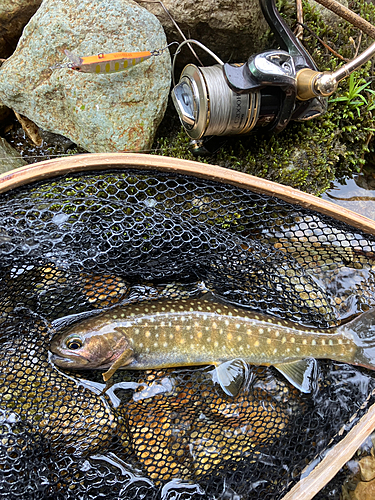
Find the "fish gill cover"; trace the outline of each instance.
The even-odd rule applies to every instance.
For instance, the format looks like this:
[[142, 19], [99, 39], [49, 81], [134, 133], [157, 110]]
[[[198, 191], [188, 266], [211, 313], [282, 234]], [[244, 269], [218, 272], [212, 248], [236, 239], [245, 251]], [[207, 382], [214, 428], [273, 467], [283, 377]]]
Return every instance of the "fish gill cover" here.
[[375, 306], [375, 238], [336, 220], [268, 196], [221, 184], [176, 174], [117, 170], [70, 175], [33, 184], [0, 195], [0, 324], [1, 328], [0, 385], [0, 497], [8, 499], [224, 499], [280, 499], [298, 479], [305, 467], [341, 439], [374, 400], [374, 372], [335, 362], [319, 361], [319, 390], [314, 394], [302, 395], [272, 368], [251, 366], [249, 379], [236, 397], [227, 396], [214, 381], [213, 366], [142, 371], [117, 371], [107, 391], [98, 371], [74, 372], [56, 368], [50, 361], [49, 342], [55, 331], [76, 315], [93, 314], [118, 304], [202, 296], [209, 290], [219, 300], [319, 328], [334, 327], [359, 313]]

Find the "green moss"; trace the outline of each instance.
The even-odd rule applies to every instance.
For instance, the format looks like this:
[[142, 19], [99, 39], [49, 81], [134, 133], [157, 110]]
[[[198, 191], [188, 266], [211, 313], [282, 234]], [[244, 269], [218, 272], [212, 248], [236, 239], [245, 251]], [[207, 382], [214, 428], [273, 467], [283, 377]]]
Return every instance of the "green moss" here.
[[[291, 122], [281, 134], [270, 136], [257, 132], [250, 136], [230, 138], [220, 151], [211, 156], [194, 158], [189, 149], [189, 139], [180, 126], [176, 118], [172, 118], [174, 111], [170, 106], [165, 123], [169, 126], [160, 129], [155, 145], [158, 154], [213, 163], [285, 184], [313, 193], [319, 194], [328, 188], [333, 180], [346, 178], [359, 171], [366, 161], [366, 153], [374, 151], [371, 140], [375, 127], [375, 101], [371, 86], [372, 63], [370, 62], [355, 73], [351, 80], [347, 79], [340, 83], [338, 91], [331, 97], [327, 112], [319, 118], [303, 123]], [[311, 30], [345, 58], [350, 59], [354, 58], [359, 35], [359, 31], [344, 20], [338, 25], [331, 26], [321, 18], [318, 9], [311, 8], [307, 2], [304, 2], [304, 21]], [[332, 70], [343, 63], [324, 47], [318, 40], [305, 30], [303, 43], [314, 59], [319, 70]], [[374, 24], [375, 20], [375, 6], [360, 0], [350, 8]], [[280, 0], [278, 6], [289, 25], [295, 28], [295, 3]], [[364, 50], [373, 41], [363, 34], [360, 51]], [[275, 42], [270, 38], [269, 47], [275, 46]], [[360, 96], [354, 90], [361, 89]]]

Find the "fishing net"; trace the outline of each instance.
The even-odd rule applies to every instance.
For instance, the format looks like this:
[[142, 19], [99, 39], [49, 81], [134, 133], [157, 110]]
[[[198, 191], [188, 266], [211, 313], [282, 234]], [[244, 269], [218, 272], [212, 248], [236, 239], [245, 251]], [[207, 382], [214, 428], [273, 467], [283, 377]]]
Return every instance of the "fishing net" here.
[[56, 368], [49, 359], [49, 341], [67, 318], [90, 316], [119, 304], [202, 296], [209, 291], [220, 301], [290, 319], [317, 328], [334, 327], [375, 305], [375, 238], [337, 220], [269, 196], [187, 175], [107, 167], [105, 171], [71, 174], [17, 188], [0, 196], [0, 317], [1, 333], [0, 434], [0, 497], [8, 499], [256, 499], [280, 499], [329, 448], [341, 440], [374, 401], [375, 382], [371, 371], [336, 362], [319, 361], [319, 391], [304, 396], [271, 367], [251, 367], [248, 381], [235, 398], [227, 396], [214, 381], [212, 366], [143, 371], [117, 371], [107, 391], [99, 371], [74, 372]]

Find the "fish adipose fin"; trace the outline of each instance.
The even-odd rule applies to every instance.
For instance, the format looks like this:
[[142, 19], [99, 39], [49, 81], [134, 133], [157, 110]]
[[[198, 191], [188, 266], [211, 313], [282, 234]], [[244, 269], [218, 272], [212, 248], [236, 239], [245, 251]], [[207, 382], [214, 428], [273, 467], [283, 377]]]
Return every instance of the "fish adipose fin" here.
[[103, 380], [106, 382], [110, 379], [119, 368], [129, 365], [134, 359], [133, 354], [134, 356], [134, 351], [132, 348], [128, 348], [124, 350], [124, 351], [103, 375]]
[[317, 386], [317, 375], [318, 373], [316, 360], [312, 358], [305, 358], [307, 359], [300, 360], [279, 364], [275, 364], [274, 366], [291, 384], [304, 393], [314, 393]]
[[248, 377], [249, 370], [247, 364], [241, 359], [234, 359], [217, 365], [213, 375], [213, 381], [219, 384], [224, 392], [231, 397], [236, 397], [242, 388]]

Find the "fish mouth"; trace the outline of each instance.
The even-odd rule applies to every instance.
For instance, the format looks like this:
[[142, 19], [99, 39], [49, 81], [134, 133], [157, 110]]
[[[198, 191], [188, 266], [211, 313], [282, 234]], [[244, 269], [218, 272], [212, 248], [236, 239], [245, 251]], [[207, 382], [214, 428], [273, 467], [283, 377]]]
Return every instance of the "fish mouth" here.
[[77, 367], [77, 363], [79, 365], [78, 368], [83, 368], [90, 362], [84, 357], [79, 355], [75, 355], [74, 357], [70, 358], [58, 355], [59, 354], [51, 353], [49, 358], [51, 362], [57, 366], [70, 368]]

